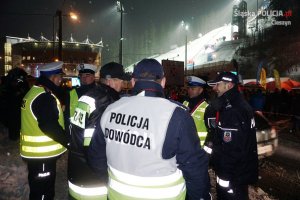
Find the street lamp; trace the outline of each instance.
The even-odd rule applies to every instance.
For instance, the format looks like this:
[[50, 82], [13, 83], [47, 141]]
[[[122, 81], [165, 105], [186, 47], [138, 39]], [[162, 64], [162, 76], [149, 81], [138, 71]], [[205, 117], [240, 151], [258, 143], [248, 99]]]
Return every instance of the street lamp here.
[[123, 49], [122, 45], [123, 39], [123, 18], [124, 8], [122, 2], [123, 1], [117, 1], [117, 11], [120, 12], [120, 34], [119, 49], [119, 63], [122, 64], [123, 58], [122, 60]]
[[57, 10], [56, 13], [53, 18], [53, 57], [54, 55], [54, 46], [56, 38], [54, 34], [54, 17], [58, 17], [58, 41], [58, 60], [61, 61], [62, 61], [62, 17], [64, 16], [71, 17], [69, 18], [75, 21], [79, 20], [78, 19], [78, 15], [74, 14], [76, 13], [70, 12], [69, 14], [65, 15], [63, 15], [61, 10]]
[[185, 31], [185, 63], [184, 61], [185, 65], [185, 75], [187, 75], [187, 32], [189, 29], [189, 25], [183, 21], [181, 23], [182, 27], [184, 27]]

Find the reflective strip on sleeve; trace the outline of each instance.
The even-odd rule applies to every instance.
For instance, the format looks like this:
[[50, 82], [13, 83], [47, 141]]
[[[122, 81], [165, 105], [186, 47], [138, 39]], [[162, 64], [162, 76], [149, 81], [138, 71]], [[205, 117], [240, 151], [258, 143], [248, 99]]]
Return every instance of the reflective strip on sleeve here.
[[220, 186], [225, 187], [229, 187], [229, 181], [224, 180], [220, 179], [217, 175], [217, 182]]
[[91, 97], [87, 96], [83, 95], [85, 96], [80, 97], [80, 99], [78, 101], [88, 104], [90, 107], [90, 113], [92, 113], [96, 108], [95, 103], [95, 99]]
[[129, 196], [135, 198], [140, 198], [142, 199], [146, 197], [152, 199], [158, 199], [173, 198], [181, 194], [185, 189], [185, 183], [181, 183], [175, 186], [168, 187], [162, 188], [143, 188], [134, 186], [126, 185], [120, 182], [118, 182], [112, 179], [110, 179], [109, 184], [110, 188], [124, 195]]
[[42, 147], [38, 147], [26, 146], [22, 146], [22, 150], [25, 152], [43, 153], [48, 152], [55, 151], [59, 149], [62, 149], [63, 147], [63, 146], [59, 144], [55, 144], [55, 145], [46, 146]]
[[34, 136], [22, 135], [23, 140], [26, 142], [46, 142], [53, 141], [50, 137], [46, 136]]
[[95, 129], [93, 128], [87, 128], [89, 129], [85, 129], [84, 132], [84, 137], [86, 138], [87, 137], [91, 138], [93, 135]]
[[107, 187], [105, 186], [100, 187], [86, 188], [80, 187], [71, 183], [72, 182], [68, 181], [69, 188], [75, 192], [75, 193], [80, 194], [86, 196], [91, 196], [102, 195], [106, 195], [107, 193]]
[[212, 148], [210, 148], [206, 146], [204, 146], [203, 149], [209, 154], [213, 153], [212, 152]]
[[157, 177], [142, 177], [129, 174], [122, 172], [109, 166], [109, 168], [113, 175], [118, 178], [118, 180], [127, 184], [133, 185], [146, 186], [159, 186], [163, 185], [172, 184], [182, 178], [182, 174], [181, 170], [177, 169], [173, 174], [167, 176]]
[[220, 129], [224, 131], [238, 131], [238, 129], [226, 128], [221, 127], [219, 126]]

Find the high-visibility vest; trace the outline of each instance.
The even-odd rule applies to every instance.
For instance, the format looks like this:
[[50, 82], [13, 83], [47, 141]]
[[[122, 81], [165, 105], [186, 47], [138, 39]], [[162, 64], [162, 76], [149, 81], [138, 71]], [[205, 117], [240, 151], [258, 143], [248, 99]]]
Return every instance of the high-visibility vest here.
[[[37, 158], [35, 159], [44, 158], [49, 158], [57, 156], [61, 154], [66, 151], [66, 148], [49, 137], [41, 131], [38, 125], [36, 118], [33, 113], [31, 106], [33, 101], [40, 95], [45, 92], [45, 88], [37, 86], [33, 86], [23, 99], [23, 103], [21, 109], [21, 126], [20, 149], [20, 153], [22, 157], [27, 158]], [[56, 96], [52, 94], [56, 100], [57, 104], [57, 108], [59, 112], [59, 117], [58, 121], [60, 125], [64, 128], [64, 121], [62, 109], [59, 101]]]
[[88, 118], [90, 114], [96, 109], [95, 100], [94, 98], [84, 95], [79, 99], [76, 107], [74, 110], [74, 115], [72, 115], [70, 120], [72, 124], [73, 124], [85, 130], [83, 135], [84, 139], [84, 146], [89, 146], [89, 145], [95, 129], [95, 127], [92, 127], [86, 128], [86, 123], [85, 125], [86, 119], [87, 116]]
[[[195, 123], [199, 138], [200, 138], [202, 148], [204, 145], [204, 144], [207, 134], [207, 130], [204, 121], [204, 116], [205, 110], [208, 105], [206, 101], [204, 101], [197, 105], [197, 106], [191, 114], [191, 115], [193, 118]], [[184, 105], [188, 107], [189, 103], [188, 101], [184, 101], [183, 104]]]
[[[107, 107], [101, 118], [101, 127], [107, 142], [106, 150], [109, 173], [108, 192], [108, 198], [111, 200], [143, 200], [147, 199], [174, 200], [184, 200], [186, 195], [186, 188], [184, 179], [181, 170], [177, 168], [176, 160], [175, 156], [169, 159], [163, 159], [161, 155], [167, 132], [167, 129], [174, 110], [179, 106], [165, 99], [154, 97], [143, 97], [144, 93], [140, 93], [138, 96], [128, 97], [124, 97]], [[144, 109], [146, 104], [149, 109]], [[135, 109], [131, 109], [134, 105]], [[112, 119], [116, 116], [116, 120]]]
[[70, 117], [72, 117], [74, 115], [76, 106], [77, 106], [78, 102], [78, 95], [76, 91], [76, 89], [72, 89], [69, 94], [70, 96]]

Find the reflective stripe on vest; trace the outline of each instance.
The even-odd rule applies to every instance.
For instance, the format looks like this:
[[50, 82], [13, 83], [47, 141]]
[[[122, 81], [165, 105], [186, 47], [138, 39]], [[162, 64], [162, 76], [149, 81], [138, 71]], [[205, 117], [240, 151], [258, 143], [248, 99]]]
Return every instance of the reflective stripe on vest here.
[[112, 179], [110, 179], [109, 183], [109, 187], [114, 190], [124, 195], [129, 196], [134, 198], [138, 198], [145, 199], [145, 197], [152, 199], [156, 199], [175, 198], [181, 195], [185, 190], [185, 183], [181, 183], [177, 185], [163, 188], [143, 188], [129, 185], [118, 182]]
[[[55, 141], [40, 130], [37, 120], [33, 113], [31, 108], [32, 104], [37, 97], [45, 92], [45, 88], [37, 86], [33, 86], [30, 90], [25, 96], [23, 100], [23, 104], [21, 108], [21, 126], [20, 149], [20, 153], [22, 157], [27, 158], [48, 158], [57, 156], [65, 152], [67, 150], [63, 146]], [[58, 119], [59, 124], [64, 128], [64, 123], [62, 110], [59, 102], [57, 98], [52, 94], [56, 101], [59, 114]]]
[[48, 142], [53, 140], [47, 136], [34, 136], [22, 135], [22, 139], [26, 142]]
[[149, 186], [161, 186], [165, 185], [172, 184], [178, 181], [182, 178], [182, 174], [181, 170], [177, 169], [174, 173], [166, 176], [160, 177], [142, 177], [129, 174], [122, 172], [109, 166], [109, 169], [113, 176], [117, 177], [119, 181], [123, 182], [130, 185]]
[[176, 170], [176, 172], [170, 175], [161, 177], [141, 177], [128, 174], [119, 171], [109, 166], [109, 188], [123, 195], [134, 198], [138, 198], [143, 199], [147, 198], [152, 199], [166, 199], [164, 198], [173, 199], [180, 199], [180, 196], [184, 195], [186, 190], [185, 183], [182, 176], [182, 172], [180, 170]]
[[[107, 193], [107, 188], [106, 186], [94, 187], [90, 187], [86, 188], [75, 185], [69, 181], [68, 182], [69, 188], [70, 192], [69, 190], [71, 196], [77, 199], [93, 199], [90, 197], [94, 197], [96, 199], [106, 199]], [[86, 197], [88, 198], [83, 198]]]
[[43, 153], [48, 152], [55, 151], [59, 149], [63, 148], [63, 146], [59, 144], [54, 144], [56, 145], [52, 145], [41, 147], [25, 146], [23, 144], [22, 149], [22, 151], [31, 152], [33, 153], [38, 152]]

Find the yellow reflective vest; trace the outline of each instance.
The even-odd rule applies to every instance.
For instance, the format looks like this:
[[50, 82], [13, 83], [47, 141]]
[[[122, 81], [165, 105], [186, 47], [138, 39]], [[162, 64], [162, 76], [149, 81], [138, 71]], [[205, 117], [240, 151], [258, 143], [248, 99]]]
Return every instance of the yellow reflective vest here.
[[[49, 158], [57, 156], [61, 154], [66, 151], [66, 148], [49, 137], [40, 130], [37, 120], [33, 113], [31, 106], [33, 101], [40, 95], [45, 92], [45, 88], [37, 86], [33, 86], [23, 99], [23, 103], [21, 109], [21, 125], [20, 148], [20, 153], [22, 157], [27, 158], [33, 158], [37, 159], [42, 158]], [[59, 123], [64, 129], [64, 121], [63, 114], [61, 106], [57, 97], [52, 94], [57, 102], [57, 108], [59, 111]]]
[[[207, 134], [207, 130], [204, 121], [204, 116], [205, 110], [208, 105], [206, 101], [204, 101], [198, 105], [196, 109], [191, 113], [191, 115], [193, 118], [195, 123], [199, 138], [200, 138], [202, 148], [204, 145], [204, 144]], [[188, 107], [189, 103], [188, 101], [184, 101], [183, 104], [184, 105]]]
[[70, 117], [72, 117], [74, 115], [76, 106], [77, 106], [78, 102], [78, 95], [76, 91], [76, 89], [72, 89], [69, 94], [70, 96]]

